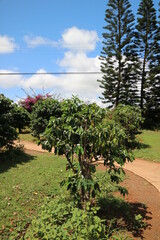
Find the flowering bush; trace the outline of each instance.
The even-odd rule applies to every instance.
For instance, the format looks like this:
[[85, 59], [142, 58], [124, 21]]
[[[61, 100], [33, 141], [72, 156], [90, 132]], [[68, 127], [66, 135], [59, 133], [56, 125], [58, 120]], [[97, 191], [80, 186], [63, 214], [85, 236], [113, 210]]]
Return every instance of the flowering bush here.
[[51, 95], [47, 93], [48, 94], [42, 95], [43, 94], [39, 94], [35, 96], [26, 95], [28, 96], [24, 99], [25, 100], [20, 101], [20, 105], [24, 108], [29, 112], [32, 112], [32, 109], [35, 104], [37, 101], [46, 99], [51, 98]]

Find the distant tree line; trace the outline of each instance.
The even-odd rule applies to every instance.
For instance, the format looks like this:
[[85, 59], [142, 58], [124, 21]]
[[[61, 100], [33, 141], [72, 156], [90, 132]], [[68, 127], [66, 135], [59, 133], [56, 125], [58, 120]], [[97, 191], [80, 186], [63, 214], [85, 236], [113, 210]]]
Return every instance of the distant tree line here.
[[135, 17], [132, 12], [131, 5], [128, 0], [109, 0], [105, 14], [106, 25], [104, 26], [103, 41], [103, 46], [100, 59], [101, 59], [101, 70], [104, 74], [102, 79], [98, 80], [103, 91], [101, 99], [103, 103], [107, 103], [111, 108], [120, 104], [135, 106], [135, 105], [140, 107], [144, 116], [149, 120], [150, 119], [156, 122], [159, 121], [160, 113], [160, 3], [159, 1], [158, 17], [156, 14], [156, 10], [154, 7], [153, 0], [141, 0], [137, 14], [137, 20], [135, 25]]

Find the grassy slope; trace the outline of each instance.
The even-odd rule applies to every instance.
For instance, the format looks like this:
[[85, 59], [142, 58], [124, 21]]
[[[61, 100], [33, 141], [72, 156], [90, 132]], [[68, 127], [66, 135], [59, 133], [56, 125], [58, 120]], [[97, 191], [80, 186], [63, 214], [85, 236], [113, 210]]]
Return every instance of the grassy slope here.
[[145, 130], [141, 133], [143, 134], [138, 135], [137, 137], [140, 142], [140, 149], [135, 149], [134, 154], [135, 152], [135, 157], [138, 158], [146, 159], [147, 160], [160, 162], [160, 131], [155, 131]]

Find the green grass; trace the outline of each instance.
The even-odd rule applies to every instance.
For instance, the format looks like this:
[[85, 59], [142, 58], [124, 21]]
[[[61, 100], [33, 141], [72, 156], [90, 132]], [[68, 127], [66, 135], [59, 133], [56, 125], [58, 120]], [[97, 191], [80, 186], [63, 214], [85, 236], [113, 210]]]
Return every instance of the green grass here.
[[138, 135], [137, 138], [138, 139], [140, 143], [137, 149], [134, 150], [135, 157], [137, 158], [141, 158], [147, 160], [153, 161], [160, 162], [160, 131], [143, 130], [142, 134]]
[[[17, 236], [23, 232], [27, 227], [30, 223], [33, 216], [36, 216], [42, 203], [43, 203], [46, 198], [52, 198], [56, 194], [60, 193], [60, 189], [59, 184], [62, 180], [65, 169], [65, 162], [64, 158], [56, 157], [50, 154], [42, 154], [34, 156], [28, 155], [22, 152], [15, 152], [17, 153], [12, 153], [7, 157], [3, 154], [0, 155], [0, 167], [1, 165], [0, 174], [0, 235], [0, 239], [12, 239], [12, 232], [16, 232]], [[13, 239], [16, 239], [15, 234]]]
[[19, 139], [23, 141], [31, 142], [35, 142], [35, 138], [29, 133], [25, 133], [27, 134], [19, 134]]

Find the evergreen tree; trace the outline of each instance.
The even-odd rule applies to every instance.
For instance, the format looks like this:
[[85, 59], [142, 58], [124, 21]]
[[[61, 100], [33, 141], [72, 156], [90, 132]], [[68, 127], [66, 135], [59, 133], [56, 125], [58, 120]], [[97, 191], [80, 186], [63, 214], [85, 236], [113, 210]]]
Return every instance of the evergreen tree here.
[[[150, 64], [149, 66], [150, 70], [149, 75], [149, 90], [147, 94], [147, 105], [146, 103], [147, 111], [147, 118], [153, 119], [155, 123], [159, 121], [160, 115], [160, 7], [159, 10], [159, 18], [157, 31], [155, 37], [155, 46], [154, 55], [153, 53], [150, 60]], [[159, 3], [159, 8], [160, 6], [160, 1]]]
[[103, 90], [102, 96], [101, 98], [103, 103], [110, 103], [109, 107], [116, 106], [120, 103], [129, 104], [133, 105], [137, 100], [137, 89], [138, 73], [139, 65], [137, 56], [135, 52], [134, 37], [133, 31], [134, 23], [134, 16], [132, 13], [130, 8], [131, 6], [128, 0], [109, 0], [105, 14], [106, 27], [104, 27], [105, 31], [103, 34], [104, 41], [103, 42], [103, 48], [101, 54], [101, 70], [104, 74], [101, 80], [97, 80], [100, 82], [100, 86]]
[[146, 98], [146, 93], [147, 87], [149, 87], [147, 84], [147, 80], [149, 69], [150, 68], [151, 69], [152, 68], [154, 64], [153, 65], [154, 60], [153, 59], [155, 55], [156, 44], [155, 37], [157, 32], [157, 28], [156, 11], [154, 7], [153, 0], [141, 0], [138, 10], [138, 13], [139, 17], [137, 18], [136, 35], [136, 43], [138, 47], [138, 52], [139, 56], [142, 60], [141, 79], [141, 94], [140, 92], [141, 101], [140, 103], [141, 109], [144, 109], [144, 105]]

